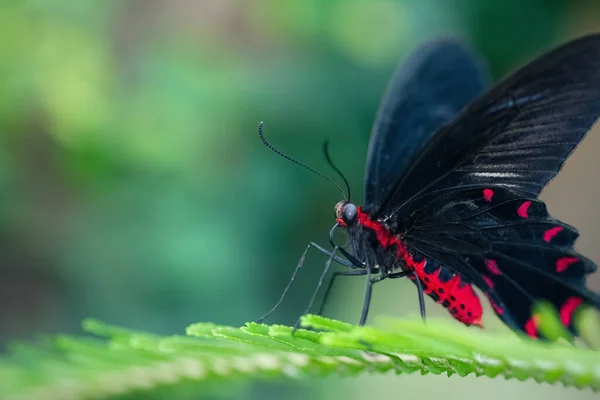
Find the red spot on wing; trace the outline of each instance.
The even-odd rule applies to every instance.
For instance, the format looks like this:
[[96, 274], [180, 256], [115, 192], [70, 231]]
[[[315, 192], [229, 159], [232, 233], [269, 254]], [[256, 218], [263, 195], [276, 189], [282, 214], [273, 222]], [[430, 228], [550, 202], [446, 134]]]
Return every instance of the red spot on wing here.
[[573, 313], [577, 308], [583, 301], [581, 298], [575, 297], [569, 297], [566, 301], [560, 310], [560, 318], [562, 323], [567, 327], [571, 325]]
[[502, 308], [495, 303], [495, 302], [490, 299], [489, 300], [492, 307], [498, 315], [502, 315], [504, 312]]
[[517, 210], [517, 214], [522, 218], [528, 218], [528, 210], [531, 204], [531, 201], [526, 201], [520, 205]]
[[494, 283], [493, 282], [489, 277], [484, 275], [483, 277], [482, 275], [482, 277], [486, 283], [490, 288], [492, 288], [494, 287]]
[[556, 227], [551, 228], [544, 232], [543, 236], [543, 240], [549, 243], [556, 235], [564, 229], [565, 228], [558, 226], [554, 226]]
[[494, 195], [494, 191], [486, 188], [486, 189], [483, 190], [483, 194], [484, 198], [487, 202], [491, 202]]
[[492, 260], [486, 260], [486, 266], [489, 272], [495, 275], [501, 275], [501, 272], [498, 267], [496, 260], [490, 259]]
[[569, 267], [573, 264], [578, 262], [580, 260], [576, 257], [561, 257], [563, 258], [559, 258], [556, 262], [556, 272], [560, 273], [563, 272]]
[[526, 322], [524, 327], [526, 332], [529, 336], [533, 338], [537, 338], [538, 336], [538, 329], [540, 320], [540, 316], [536, 314], [535, 314]]

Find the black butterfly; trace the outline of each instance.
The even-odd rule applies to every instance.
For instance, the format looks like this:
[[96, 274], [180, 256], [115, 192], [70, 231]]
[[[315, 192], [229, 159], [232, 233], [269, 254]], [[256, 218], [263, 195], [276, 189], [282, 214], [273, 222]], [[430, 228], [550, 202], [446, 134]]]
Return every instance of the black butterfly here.
[[[576, 229], [551, 217], [537, 195], [556, 174], [568, 157], [600, 115], [600, 34], [595, 34], [569, 42], [538, 58], [487, 91], [488, 75], [482, 63], [457, 40], [442, 40], [431, 42], [421, 48], [395, 73], [378, 113], [369, 143], [364, 204], [359, 208], [347, 199], [334, 206], [337, 222], [330, 234], [331, 252], [311, 242], [307, 249], [315, 247], [330, 256], [325, 272], [333, 260], [354, 269], [333, 275], [365, 275], [367, 280], [364, 306], [360, 323], [365, 324], [373, 284], [387, 278], [409, 277], [419, 288], [421, 311], [425, 316], [423, 292], [446, 307], [454, 318], [468, 325], [481, 325], [482, 307], [473, 285], [485, 293], [499, 317], [512, 328], [537, 338], [538, 317], [532, 311], [535, 301], [546, 300], [556, 307], [565, 326], [573, 331], [574, 313], [584, 304], [600, 308], [600, 297], [586, 289], [585, 277], [597, 268], [594, 263], [573, 250], [573, 245], [578, 235]], [[333, 243], [333, 234], [338, 227], [346, 228], [350, 238], [351, 252]]]

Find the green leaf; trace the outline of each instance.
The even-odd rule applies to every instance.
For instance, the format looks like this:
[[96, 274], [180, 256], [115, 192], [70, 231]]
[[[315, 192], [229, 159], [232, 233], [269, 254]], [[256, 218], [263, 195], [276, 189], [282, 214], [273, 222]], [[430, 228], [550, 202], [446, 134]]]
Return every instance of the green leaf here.
[[[231, 390], [234, 382], [272, 379], [322, 377], [335, 373], [350, 376], [365, 371], [407, 373], [414, 372], [465, 376], [471, 375], [523, 380], [531, 379], [551, 384], [559, 382], [567, 386], [600, 390], [600, 352], [572, 345], [573, 338], [559, 325], [555, 311], [542, 305], [537, 311], [541, 317], [540, 329], [550, 336], [561, 340], [554, 342], [536, 341], [516, 335], [496, 334], [439, 321], [381, 319], [377, 326], [360, 327], [313, 315], [302, 317], [302, 328], [293, 333], [292, 327], [251, 323], [239, 328], [206, 323], [200, 323], [189, 326], [185, 335], [165, 337], [109, 325], [95, 320], [85, 320], [83, 329], [94, 336], [58, 336], [34, 344], [14, 343], [8, 354], [0, 359], [0, 399], [92, 399], [157, 395], [172, 396], [176, 393], [193, 391], [197, 396], [215, 388]], [[599, 328], [596, 313], [591, 311], [579, 313], [578, 320], [584, 343], [597, 344]]]

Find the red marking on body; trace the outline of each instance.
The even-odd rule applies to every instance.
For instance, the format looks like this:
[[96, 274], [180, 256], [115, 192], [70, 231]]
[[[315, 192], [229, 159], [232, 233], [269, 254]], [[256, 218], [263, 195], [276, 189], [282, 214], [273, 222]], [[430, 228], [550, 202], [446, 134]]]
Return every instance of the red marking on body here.
[[501, 275], [501, 272], [498, 267], [496, 260], [490, 259], [492, 260], [486, 260], [486, 266], [489, 272], [495, 275]]
[[551, 228], [544, 232], [543, 236], [543, 240], [549, 243], [556, 235], [564, 229], [563, 227], [557, 226], [552, 228]]
[[566, 301], [560, 310], [560, 318], [562, 323], [567, 327], [571, 325], [572, 317], [574, 312], [577, 308], [583, 301], [581, 298], [575, 297], [569, 297]]
[[346, 227], [346, 223], [344, 222], [342, 218], [336, 218], [336, 221], [340, 226], [345, 227]]
[[490, 288], [493, 288], [494, 286], [494, 284], [492, 280], [487, 276], [482, 276], [482, 277], [486, 283]]
[[430, 274], [425, 273], [426, 258], [416, 262], [402, 241], [396, 236], [392, 235], [390, 231], [383, 226], [380, 222], [371, 220], [368, 214], [364, 213], [358, 206], [358, 223], [368, 229], [374, 231], [378, 242], [385, 249], [395, 245], [398, 257], [403, 260], [407, 270], [415, 271], [416, 275], [423, 284], [425, 294], [435, 293], [439, 299], [438, 303], [446, 302], [450, 305], [446, 306], [448, 310], [456, 310], [451, 315], [456, 319], [468, 325], [474, 325], [482, 327], [481, 318], [483, 311], [479, 299], [470, 285], [462, 284], [460, 276], [456, 274], [445, 283], [439, 279], [440, 268]]
[[533, 338], [537, 338], [538, 336], [538, 329], [540, 321], [540, 316], [536, 314], [535, 314], [526, 322], [524, 327], [526, 332], [529, 336]]
[[389, 246], [392, 236], [388, 230], [383, 227], [383, 225], [375, 221], [372, 221], [366, 213], [363, 213], [359, 206], [357, 207], [358, 215], [358, 223], [366, 228], [373, 230], [376, 234], [377, 239], [381, 246], [385, 248]]
[[488, 202], [491, 202], [494, 194], [494, 191], [490, 189], [484, 189], [483, 192], [484, 199]]
[[517, 213], [521, 218], [528, 218], [528, 210], [531, 204], [531, 201], [525, 201], [525, 202], [521, 204], [518, 208]]
[[556, 262], [556, 272], [560, 273], [563, 272], [569, 267], [573, 264], [578, 262], [580, 260], [576, 257], [561, 257], [563, 258], [559, 258]]

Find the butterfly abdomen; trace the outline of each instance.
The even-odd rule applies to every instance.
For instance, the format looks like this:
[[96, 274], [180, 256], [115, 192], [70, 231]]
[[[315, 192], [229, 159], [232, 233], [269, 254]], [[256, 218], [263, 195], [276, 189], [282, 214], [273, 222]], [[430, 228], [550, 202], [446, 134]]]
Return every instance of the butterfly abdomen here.
[[[467, 325], [472, 325], [483, 326], [481, 321], [483, 312], [479, 298], [473, 289], [470, 283], [465, 282], [461, 276], [450, 269], [440, 265], [434, 261], [424, 257], [411, 256], [406, 250], [403, 255], [403, 259], [407, 269], [415, 271], [423, 287], [424, 293], [428, 295], [435, 301], [445, 307], [455, 319]], [[412, 277], [413, 282], [416, 278]]]
[[[393, 235], [381, 222], [371, 219], [368, 213], [362, 211], [359, 206], [358, 211], [358, 220], [363, 229], [367, 230], [374, 239], [373, 241], [388, 254], [379, 260], [380, 267], [390, 273], [399, 269], [414, 271], [421, 283], [424, 293], [430, 296], [435, 301], [445, 307], [455, 319], [465, 324], [481, 326], [482, 308], [479, 298], [472, 288], [471, 284], [466, 282], [460, 275], [432, 260], [414, 253], [409, 250], [398, 235]], [[413, 275], [409, 277], [414, 281], [417, 278]]]

